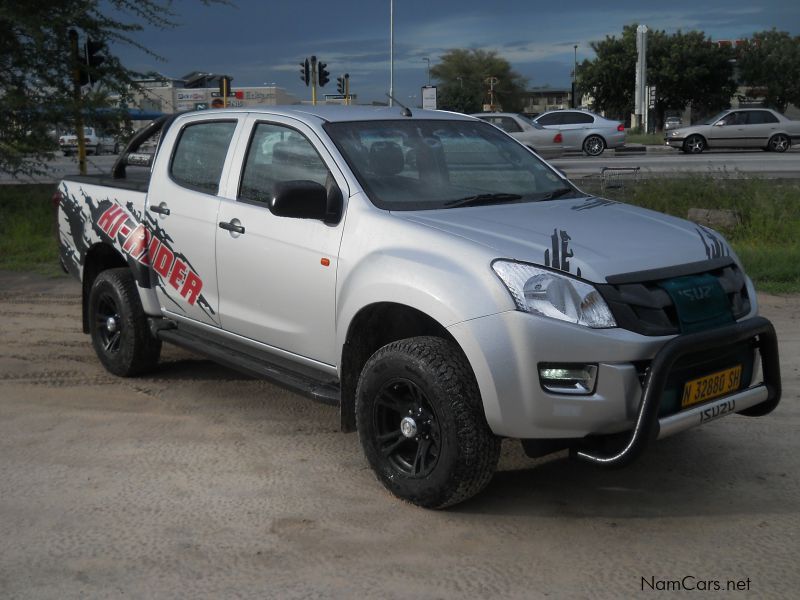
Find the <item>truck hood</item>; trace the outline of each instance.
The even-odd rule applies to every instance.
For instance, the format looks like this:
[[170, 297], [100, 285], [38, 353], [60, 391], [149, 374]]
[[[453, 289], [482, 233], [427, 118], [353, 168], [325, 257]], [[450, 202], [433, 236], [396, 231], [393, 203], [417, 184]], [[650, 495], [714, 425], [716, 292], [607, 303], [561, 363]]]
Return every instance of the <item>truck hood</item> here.
[[467, 239], [491, 249], [497, 258], [504, 258], [527, 262], [568, 272], [590, 281], [602, 283], [608, 276], [685, 264], [734, 254], [723, 237], [714, 231], [687, 221], [645, 209], [596, 197], [582, 197], [563, 200], [482, 206], [426, 211], [393, 212], [396, 217]]

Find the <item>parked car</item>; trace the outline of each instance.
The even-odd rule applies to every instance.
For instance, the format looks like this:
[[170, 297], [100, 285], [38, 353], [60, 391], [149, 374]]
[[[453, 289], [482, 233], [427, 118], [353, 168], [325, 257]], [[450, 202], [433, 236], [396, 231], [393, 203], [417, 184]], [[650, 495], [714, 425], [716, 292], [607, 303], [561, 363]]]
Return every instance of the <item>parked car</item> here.
[[664, 128], [665, 131], [679, 128], [682, 124], [682, 118], [675, 116], [670, 116], [665, 119]]
[[[82, 284], [81, 324], [104, 368], [126, 378], [155, 370], [163, 341], [173, 343], [338, 407], [342, 430], [357, 431], [367, 461], [384, 487], [409, 502], [434, 509], [449, 506], [478, 493], [492, 479], [503, 438], [519, 439], [528, 455], [539, 456], [571, 447], [576, 457], [599, 466], [623, 466], [635, 460], [656, 439], [736, 413], [760, 417], [776, 408], [781, 394], [778, 346], [773, 324], [758, 315], [758, 298], [741, 262], [720, 233], [694, 223], [584, 193], [550, 165], [489, 123], [450, 112], [364, 107], [305, 106], [210, 110], [163, 117], [135, 135], [108, 175], [65, 177], [57, 191], [60, 261]], [[714, 460], [742, 461], [753, 448], [730, 445], [730, 454]], [[146, 138], [163, 132], [154, 156], [139, 153]], [[776, 450], [763, 438], [762, 462]], [[133, 167], [144, 167], [144, 177], [131, 178]], [[168, 392], [171, 372], [159, 373]], [[208, 394], [226, 395], [219, 386]]]
[[625, 142], [625, 127], [621, 122], [609, 119], [585, 110], [557, 110], [545, 112], [535, 118], [534, 122], [548, 129], [556, 129], [562, 132], [565, 151], [582, 151], [590, 156], [598, 156], [607, 148], [615, 148], [623, 146]]
[[687, 153], [698, 154], [709, 148], [759, 148], [776, 152], [784, 152], [800, 139], [800, 121], [794, 121], [773, 110], [760, 108], [758, 109], [743, 109], [725, 110], [701, 124], [674, 129], [665, 134], [665, 142], [668, 146], [678, 148]]
[[[114, 137], [108, 136], [92, 127], [84, 127], [84, 137], [87, 154], [90, 153], [98, 155], [104, 152], [110, 152], [117, 155], [119, 151], [119, 145], [117, 141]], [[78, 153], [78, 142], [77, 135], [73, 132], [59, 136], [59, 145], [65, 157]]]
[[547, 129], [525, 116], [517, 113], [508, 113], [495, 112], [491, 113], [476, 113], [470, 116], [477, 117], [498, 127], [545, 158], [555, 158], [564, 154], [563, 136], [560, 131], [555, 131]]

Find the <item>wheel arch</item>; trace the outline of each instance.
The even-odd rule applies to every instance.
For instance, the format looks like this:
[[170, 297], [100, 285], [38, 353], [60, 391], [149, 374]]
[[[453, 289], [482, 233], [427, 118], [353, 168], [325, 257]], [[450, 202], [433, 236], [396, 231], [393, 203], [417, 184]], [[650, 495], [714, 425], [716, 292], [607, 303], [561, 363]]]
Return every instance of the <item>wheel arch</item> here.
[[342, 349], [340, 366], [341, 400], [340, 412], [341, 420], [341, 429], [346, 432], [355, 431], [355, 393], [361, 371], [369, 358], [380, 348], [392, 342], [407, 338], [426, 335], [443, 338], [452, 342], [463, 352], [455, 339], [440, 322], [422, 311], [404, 304], [393, 302], [376, 302], [363, 307], [357, 312], [348, 325], [346, 337]]
[[128, 263], [122, 255], [111, 245], [105, 242], [101, 242], [94, 245], [87, 251], [84, 262], [82, 277], [82, 324], [84, 333], [89, 333], [88, 310], [88, 305], [89, 293], [98, 275], [107, 269], [128, 267]]

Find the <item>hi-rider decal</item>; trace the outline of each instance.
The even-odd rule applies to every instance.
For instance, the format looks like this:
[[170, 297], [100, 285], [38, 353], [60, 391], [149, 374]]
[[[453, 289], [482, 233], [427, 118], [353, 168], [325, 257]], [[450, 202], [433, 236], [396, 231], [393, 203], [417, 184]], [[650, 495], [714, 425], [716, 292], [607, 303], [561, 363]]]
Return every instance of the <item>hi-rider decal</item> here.
[[173, 302], [176, 309], [184, 312], [184, 307], [172, 295], [176, 293], [191, 306], [197, 306], [214, 322], [215, 311], [202, 293], [203, 280], [186, 256], [175, 250], [172, 239], [149, 214], [143, 214], [135, 209], [132, 202], [127, 202], [127, 209], [122, 207], [118, 200], [109, 198], [96, 201], [82, 186], [79, 191], [81, 199], [71, 192], [66, 184], [62, 184], [61, 190], [63, 197], [61, 204], [69, 230], [69, 235], [62, 231], [60, 250], [66, 266], [77, 276], [79, 267], [83, 266], [87, 252], [92, 245], [102, 240], [109, 241], [122, 251], [133, 267], [139, 265], [146, 268], [144, 272], [153, 274], [150, 282], [163, 291], [165, 297]]
[[98, 227], [113, 240], [119, 243], [123, 252], [135, 260], [146, 266], [150, 266], [185, 300], [192, 306], [200, 298], [203, 282], [199, 275], [163, 241], [151, 234], [147, 227], [141, 223], [136, 223], [123, 207], [112, 203], [98, 219]]
[[[551, 237], [551, 242], [552, 248], [545, 250], [544, 261], [545, 266], [564, 271], [569, 272], [571, 266], [568, 259], [574, 257], [574, 252], [569, 247], [569, 242], [571, 238], [566, 231], [554, 229], [554, 232]], [[579, 278], [581, 275], [581, 271], [578, 267], [576, 274]]]
[[142, 265], [150, 267], [160, 276], [162, 281], [173, 289], [187, 302], [192, 306], [196, 303], [207, 312], [214, 314], [213, 310], [201, 293], [203, 288], [203, 280], [193, 268], [186, 257], [172, 249], [163, 230], [159, 228], [160, 235], [154, 235], [147, 226], [130, 216], [120, 204], [111, 203], [100, 215], [97, 220], [97, 228], [118, 244], [125, 254]]

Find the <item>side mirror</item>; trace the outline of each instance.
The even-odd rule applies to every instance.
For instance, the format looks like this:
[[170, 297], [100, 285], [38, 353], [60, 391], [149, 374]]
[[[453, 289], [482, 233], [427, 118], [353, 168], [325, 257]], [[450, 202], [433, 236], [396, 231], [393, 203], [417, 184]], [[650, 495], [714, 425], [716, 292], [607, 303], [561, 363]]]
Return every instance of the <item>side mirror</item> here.
[[275, 216], [293, 218], [315, 219], [330, 224], [338, 223], [342, 215], [343, 200], [341, 191], [335, 183], [328, 188], [316, 182], [305, 180], [293, 180], [275, 183], [273, 196], [269, 205], [269, 209]]
[[721, 120], [714, 123], [714, 126], [720, 127], [725, 126], [725, 124], [724, 120]]

